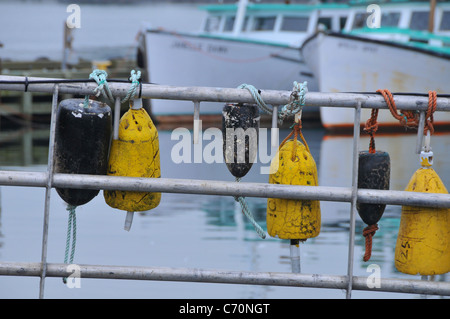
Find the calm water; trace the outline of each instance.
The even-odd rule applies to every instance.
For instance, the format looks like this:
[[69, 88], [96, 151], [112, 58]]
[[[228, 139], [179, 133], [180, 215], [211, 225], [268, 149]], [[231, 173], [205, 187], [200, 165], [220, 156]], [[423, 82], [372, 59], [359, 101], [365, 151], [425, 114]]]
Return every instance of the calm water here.
[[[272, 238], [260, 239], [231, 197], [172, 194], [163, 194], [161, 204], [149, 213], [135, 214], [131, 232], [123, 231], [124, 212], [112, 209], [106, 205], [101, 192], [95, 199], [77, 209], [77, 246], [74, 263], [84, 264], [177, 267], [253, 271], [290, 272], [288, 242]], [[46, 278], [46, 298], [345, 298], [345, 291], [326, 289], [187, 283], [89, 279], [82, 279], [81, 288], [68, 289], [59, 278]], [[118, 47], [132, 52], [141, 22], [148, 22], [155, 26], [188, 30], [198, 30], [202, 15], [191, 5], [172, 6], [163, 5], [112, 6], [81, 5], [81, 28], [74, 31], [74, 48], [81, 54], [94, 46], [98, 58], [114, 56]], [[0, 51], [1, 58], [32, 59], [40, 57], [59, 59], [62, 54], [63, 24], [68, 16], [65, 5], [54, 2], [32, 2], [0, 1], [0, 41], [5, 45]], [[0, 261], [40, 262], [41, 248], [45, 190], [40, 188], [14, 187], [0, 186]], [[319, 236], [301, 245], [301, 265], [303, 273], [347, 275], [349, 203], [322, 202], [322, 230]], [[303, 130], [318, 166], [320, 186], [351, 186], [351, 173], [352, 138], [329, 136], [322, 130]], [[364, 240], [361, 234], [364, 224], [357, 217], [354, 275], [368, 277], [367, 266], [372, 263], [380, 265], [383, 278], [420, 278], [396, 272], [393, 259], [401, 207], [388, 205], [374, 238], [372, 258], [368, 264], [363, 262]], [[46, 169], [48, 146], [48, 127], [41, 130], [0, 131], [0, 165], [2, 169], [41, 171]], [[392, 163], [391, 189], [402, 190], [418, 166], [414, 135], [381, 136], [377, 137], [377, 148], [389, 151]], [[174, 163], [170, 156], [172, 148], [179, 141], [171, 140], [171, 131], [160, 131], [162, 177], [175, 178], [189, 178], [232, 181], [232, 177], [223, 163], [204, 164]], [[51, 199], [49, 234], [48, 263], [63, 263], [68, 215], [63, 202], [54, 190]], [[39, 278], [4, 277], [0, 278], [0, 298], [38, 298]], [[450, 185], [449, 134], [436, 134], [432, 140], [435, 162], [434, 167], [446, 185]], [[258, 223], [265, 229], [266, 200], [248, 198], [249, 205]], [[353, 291], [352, 298], [422, 298], [417, 295]], [[243, 181], [249, 182], [268, 182], [268, 176], [258, 173], [265, 163], [257, 162]], [[361, 149], [368, 147], [368, 138], [363, 135]], [[289, 133], [283, 130], [280, 134], [280, 140]], [[211, 141], [204, 140], [203, 148]]]
[[[77, 209], [77, 246], [74, 263], [85, 264], [176, 267], [254, 271], [290, 272], [288, 242], [273, 238], [260, 239], [231, 197], [175, 194], [163, 194], [161, 204], [149, 213], [136, 213], [130, 233], [123, 230], [125, 213], [106, 206], [101, 192], [95, 199]], [[81, 288], [68, 289], [59, 278], [47, 278], [45, 297], [50, 298], [345, 298], [345, 291], [327, 289], [165, 282], [149, 282], [118, 280], [82, 279]], [[0, 261], [40, 262], [45, 190], [40, 188], [14, 187], [1, 186], [0, 245]], [[302, 273], [312, 273], [342, 275], [347, 274], [349, 203], [321, 202], [322, 230], [319, 236], [300, 245]], [[303, 130], [318, 167], [320, 186], [351, 186], [351, 157], [352, 141], [350, 137], [327, 136], [323, 130]], [[387, 206], [374, 239], [372, 257], [369, 263], [363, 263], [364, 240], [361, 234], [364, 225], [357, 216], [354, 274], [368, 277], [367, 266], [373, 263], [380, 266], [383, 278], [420, 278], [396, 272], [394, 265], [394, 253], [401, 206]], [[10, 142], [3, 140], [0, 161], [3, 169], [46, 170], [48, 136], [43, 132], [10, 132]], [[170, 156], [172, 148], [180, 141], [171, 139], [171, 131], [160, 131], [162, 177], [175, 178], [190, 178], [232, 181], [232, 177], [223, 163], [203, 164], [184, 163], [174, 164]], [[378, 136], [376, 145], [390, 153], [392, 162], [391, 189], [402, 190], [418, 166], [417, 157], [414, 153], [415, 135]], [[63, 263], [68, 215], [62, 200], [53, 191], [51, 202], [48, 257], [48, 262]], [[0, 277], [0, 298], [36, 298], [38, 294], [39, 278]], [[435, 168], [447, 186], [450, 182], [449, 166], [450, 158], [443, 153], [450, 148], [450, 134], [441, 134], [433, 137], [432, 142], [435, 147]], [[257, 222], [265, 229], [266, 200], [247, 198]], [[352, 298], [421, 298], [421, 296], [389, 293], [373, 293], [354, 291]], [[268, 176], [260, 174], [260, 168], [266, 163], [256, 163], [243, 181], [252, 182], [267, 182]], [[368, 140], [364, 135], [361, 139], [361, 148], [365, 150]], [[287, 135], [289, 131], [280, 131], [280, 139]], [[203, 150], [210, 141], [203, 140]]]

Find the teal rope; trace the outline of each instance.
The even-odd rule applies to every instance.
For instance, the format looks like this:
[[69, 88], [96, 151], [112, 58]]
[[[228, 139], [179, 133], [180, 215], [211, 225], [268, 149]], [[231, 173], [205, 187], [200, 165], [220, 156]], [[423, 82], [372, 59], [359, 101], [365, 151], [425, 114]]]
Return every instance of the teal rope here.
[[89, 108], [89, 95], [86, 95], [85, 98], [84, 103], [84, 107], [85, 109]]
[[[64, 263], [67, 264], [67, 263], [72, 264], [73, 262], [75, 252], [76, 240], [76, 216], [75, 209], [76, 211], [76, 206], [68, 205], [67, 209], [69, 212], [68, 223], [67, 232], [66, 245]], [[70, 255], [70, 260], [69, 257], [69, 248], [71, 239], [72, 237], [72, 243]], [[65, 276], [62, 281], [66, 284], [67, 283], [67, 279]]]
[[308, 90], [308, 82], [299, 83], [296, 81], [294, 81], [294, 87], [292, 90], [291, 99], [288, 104], [284, 105], [281, 109], [278, 115], [278, 119], [283, 123], [283, 121], [287, 116], [295, 114], [301, 112], [306, 101], [305, 99], [305, 95]]
[[272, 110], [268, 107], [262, 98], [260, 94], [256, 88], [252, 85], [249, 85], [244, 83], [237, 87], [242, 89], [246, 89], [249, 91], [259, 107], [264, 111], [267, 113], [272, 114]]
[[282, 123], [285, 118], [290, 115], [296, 114], [302, 111], [303, 107], [305, 104], [305, 95], [308, 91], [307, 86], [307, 82], [299, 83], [295, 81], [294, 82], [293, 92], [291, 94], [291, 98], [288, 104], [284, 105], [281, 109], [278, 115], [279, 120]]
[[[287, 116], [296, 114], [296, 113], [300, 112], [305, 104], [305, 95], [308, 91], [307, 86], [307, 82], [299, 83], [296, 81], [294, 81], [293, 86], [293, 90], [289, 103], [282, 107], [278, 114], [278, 121], [281, 126], [284, 120]], [[273, 113], [272, 109], [267, 106], [257, 89], [254, 86], [243, 83], [237, 88], [247, 89], [251, 94], [258, 106], [264, 111], [269, 114]]]
[[[261, 228], [254, 219], [254, 218], [246, 202], [244, 197], [240, 196], [234, 196], [235, 200], [240, 203], [241, 208], [243, 213], [247, 217], [254, 227], [259, 236], [263, 239], [265, 239], [266, 235], [265, 231]], [[240, 178], [236, 178], [236, 182], [240, 182]]]
[[137, 87], [138, 87], [140, 83], [139, 80], [141, 75], [141, 71], [135, 72], [137, 71], [133, 70], [131, 71], [131, 75], [129, 79], [132, 83], [129, 90], [127, 94], [121, 101], [121, 103], [123, 103], [134, 98], [136, 94]]
[[108, 75], [106, 71], [97, 69], [96, 69], [90, 74], [89, 79], [94, 79], [98, 85], [96, 89], [94, 89], [94, 92], [97, 97], [101, 94], [102, 94], [104, 99], [108, 102], [110, 103], [114, 103], [114, 99], [112, 94], [110, 90], [106, 79]]

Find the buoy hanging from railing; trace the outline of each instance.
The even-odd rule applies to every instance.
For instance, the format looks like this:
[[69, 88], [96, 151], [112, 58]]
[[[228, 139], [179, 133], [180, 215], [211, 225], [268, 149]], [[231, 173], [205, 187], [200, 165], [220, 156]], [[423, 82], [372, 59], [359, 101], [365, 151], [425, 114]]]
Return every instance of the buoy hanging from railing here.
[[251, 168], [256, 158], [258, 142], [260, 119], [259, 111], [257, 106], [253, 104], [226, 104], [223, 109], [222, 114], [222, 132], [224, 137], [223, 142], [223, 153], [227, 167], [233, 176], [240, 178], [246, 175]]
[[[417, 207], [411, 206], [403, 206], [401, 216], [399, 231], [396, 244], [395, 253], [395, 266], [397, 270], [403, 273], [414, 275], [419, 274], [423, 276], [442, 274], [446, 273], [450, 271], [450, 209], [446, 208]], [[429, 144], [429, 136], [428, 134], [426, 145], [420, 155], [420, 159], [421, 167], [414, 173], [407, 186], [405, 191], [432, 193], [441, 193], [448, 194], [447, 189], [438, 175], [432, 167], [433, 163], [433, 153]]]
[[[112, 132], [112, 117], [110, 107], [105, 104], [87, 99], [68, 99], [61, 101], [57, 112], [55, 132], [55, 172], [60, 173], [75, 174], [106, 175], [108, 162], [108, 155], [110, 147]], [[95, 197], [100, 190], [60, 188], [56, 188], [57, 194], [67, 203], [72, 206], [79, 206], [87, 203]]]
[[[141, 99], [135, 99], [132, 104], [129, 110], [124, 114], [120, 120], [117, 139], [113, 139], [111, 149], [107, 174], [113, 176], [121, 176], [140, 177], [157, 178], [161, 177], [158, 132], [150, 117], [142, 106]], [[104, 190], [104, 197], [107, 204], [111, 207], [127, 211], [124, 229], [129, 230], [131, 225], [134, 212], [139, 211], [148, 211], [158, 206], [160, 202], [161, 193], [127, 191], [115, 190]]]
[[[296, 200], [276, 198], [268, 198], [267, 205], [267, 229], [270, 236], [283, 239], [298, 240], [304, 240], [318, 236], [321, 228], [321, 220], [320, 201], [314, 200]], [[316, 164], [302, 135], [299, 123], [294, 123], [294, 129], [288, 137], [282, 142], [277, 153], [271, 163], [269, 179], [269, 184], [282, 184], [293, 185], [318, 186], [318, 177]], [[302, 138], [303, 143], [297, 140], [298, 134]], [[294, 134], [294, 139], [287, 140]]]
[[[358, 166], [358, 188], [365, 189], [369, 189], [388, 190], [390, 186], [390, 157], [388, 153], [383, 151], [377, 151], [375, 147], [375, 141], [374, 134], [377, 129], [377, 121], [378, 109], [372, 109], [371, 116], [367, 122], [364, 129], [370, 136], [369, 150], [360, 152]], [[378, 223], [384, 213], [386, 204], [377, 204], [361, 203], [357, 202], [356, 208], [360, 217], [368, 226], [364, 228], [363, 235], [365, 238], [365, 252], [363, 260], [366, 261], [370, 260], [372, 249], [372, 239], [375, 233], [378, 229]]]
[[[223, 154], [227, 168], [235, 178], [237, 182], [249, 172], [256, 158], [258, 144], [258, 140], [260, 120], [259, 111], [257, 106], [253, 104], [243, 104], [239, 103], [235, 104], [225, 104], [222, 114]], [[249, 209], [244, 197], [236, 195], [235, 200], [240, 204], [243, 214], [247, 217], [254, 227], [256, 231], [261, 238], [265, 238], [267, 233], [258, 225]]]

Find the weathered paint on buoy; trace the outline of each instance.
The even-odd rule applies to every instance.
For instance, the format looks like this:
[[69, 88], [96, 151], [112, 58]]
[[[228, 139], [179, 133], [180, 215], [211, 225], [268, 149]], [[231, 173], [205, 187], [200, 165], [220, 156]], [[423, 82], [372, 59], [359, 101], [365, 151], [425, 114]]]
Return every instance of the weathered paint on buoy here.
[[[396, 244], [395, 253], [395, 266], [399, 272], [414, 275], [434, 275], [446, 273], [450, 271], [450, 209], [446, 208], [431, 208], [425, 207], [403, 206], [401, 216], [399, 231]], [[431, 166], [432, 160], [432, 151], [430, 156], [421, 155], [422, 165], [413, 175], [404, 191], [432, 193], [440, 193], [449, 194], [442, 181], [436, 172]]]
[[[118, 139], [112, 142], [109, 162], [107, 174], [113, 176], [146, 177], [153, 178], [157, 178], [161, 177], [158, 132], [147, 112], [142, 108], [138, 109], [129, 109], [120, 119]], [[104, 190], [104, 197], [107, 204], [112, 207], [130, 212], [150, 210], [158, 206], [161, 198], [161, 193], [112, 190]]]
[[[55, 137], [55, 172], [59, 173], [76, 174], [105, 175], [107, 171], [108, 155], [110, 147], [112, 130], [112, 120], [110, 107], [106, 104], [91, 100], [89, 100], [89, 107], [84, 108], [84, 99], [67, 99], [60, 102], [57, 112], [56, 118]], [[100, 190], [60, 188], [55, 188], [58, 194], [68, 204], [74, 206], [79, 206], [85, 204], [94, 198]]]
[[245, 176], [251, 168], [256, 158], [258, 143], [259, 126], [260, 120], [259, 111], [257, 106], [253, 104], [226, 104], [223, 109], [222, 114], [223, 151], [226, 165], [232, 175], [238, 178]]
[[[367, 151], [364, 151], [359, 153], [358, 180], [358, 188], [367, 189], [388, 190], [390, 185], [390, 158], [388, 152], [376, 151], [374, 154]], [[361, 203], [357, 202], [357, 208], [360, 218], [368, 225], [372, 225], [377, 223], [381, 218], [385, 209], [386, 204], [377, 204]]]
[[[315, 237], [320, 233], [321, 221], [320, 201], [314, 200], [295, 200], [275, 198], [268, 198], [267, 205], [267, 229], [270, 236], [285, 239], [296, 239], [303, 240]], [[271, 163], [269, 181], [272, 184], [302, 185], [309, 186], [318, 186], [318, 177], [316, 165], [314, 159], [305, 146], [300, 141], [294, 140], [289, 140], [280, 148]]]

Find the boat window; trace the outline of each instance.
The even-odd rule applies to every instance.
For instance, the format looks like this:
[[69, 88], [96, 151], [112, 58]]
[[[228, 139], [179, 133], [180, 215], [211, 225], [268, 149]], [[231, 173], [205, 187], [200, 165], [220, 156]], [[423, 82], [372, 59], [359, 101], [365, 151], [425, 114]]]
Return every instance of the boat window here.
[[219, 31], [220, 21], [221, 16], [210, 16], [212, 17], [208, 17], [206, 21], [204, 30], [207, 32], [214, 32]]
[[450, 30], [450, 11], [446, 11], [444, 12], [443, 13], [442, 18], [440, 26], [440, 30]]
[[281, 29], [283, 31], [306, 31], [308, 27], [308, 23], [309, 19], [308, 17], [283, 17], [283, 19]]
[[341, 17], [339, 18], [340, 30], [343, 30], [345, 27], [347, 19], [347, 17]]
[[321, 25], [326, 29], [324, 30], [331, 30], [332, 28], [332, 18], [330, 17], [320, 17], [318, 20], [318, 26]]
[[273, 30], [274, 28], [276, 17], [256, 17], [255, 20], [253, 29], [257, 31], [264, 31]]
[[398, 26], [400, 18], [400, 12], [386, 12], [382, 14], [381, 19], [381, 26], [384, 27], [394, 27]]
[[355, 16], [352, 29], [361, 28], [362, 28], [366, 26], [367, 17], [369, 16], [369, 13], [357, 13]]
[[428, 25], [429, 13], [425, 11], [416, 11], [418, 12], [413, 12], [412, 15], [410, 24], [410, 28], [413, 30], [428, 30]]
[[225, 32], [229, 32], [233, 30], [234, 23], [235, 21], [235, 17], [233, 16], [229, 16], [225, 18], [225, 23], [223, 31]]
[[[380, 25], [383, 27], [394, 27], [398, 26], [400, 19], [400, 13], [398, 12], [385, 12], [383, 13], [382, 13]], [[357, 13], [354, 20], [353, 24], [353, 28], [362, 28], [367, 27], [367, 20], [372, 13], [368, 12], [370, 13]]]

